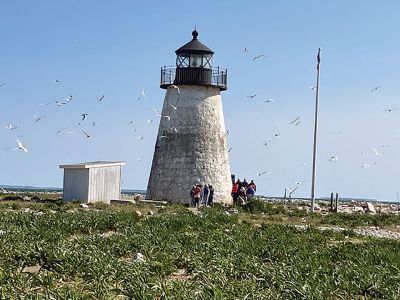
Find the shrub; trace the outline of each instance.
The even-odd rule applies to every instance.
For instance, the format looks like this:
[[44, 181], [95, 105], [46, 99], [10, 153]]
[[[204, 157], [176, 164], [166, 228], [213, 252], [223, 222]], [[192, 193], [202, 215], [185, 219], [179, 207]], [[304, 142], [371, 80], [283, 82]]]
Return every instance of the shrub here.
[[259, 200], [253, 199], [249, 201], [242, 206], [243, 211], [254, 214], [257, 213], [264, 213], [268, 211], [267, 207], [265, 207], [269, 204], [266, 204]]

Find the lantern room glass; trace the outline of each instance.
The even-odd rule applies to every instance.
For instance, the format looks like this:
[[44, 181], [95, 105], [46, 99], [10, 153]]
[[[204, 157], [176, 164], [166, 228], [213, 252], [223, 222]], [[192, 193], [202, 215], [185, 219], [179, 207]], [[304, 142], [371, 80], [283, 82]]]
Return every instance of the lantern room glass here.
[[202, 55], [200, 54], [191, 54], [190, 57], [190, 67], [202, 67]]
[[189, 57], [191, 57], [187, 54], [181, 54], [177, 56], [176, 63], [177, 67], [189, 67]]
[[204, 68], [208, 68], [211, 69], [212, 67], [212, 54], [204, 54], [203, 57], [203, 61], [202, 65]]

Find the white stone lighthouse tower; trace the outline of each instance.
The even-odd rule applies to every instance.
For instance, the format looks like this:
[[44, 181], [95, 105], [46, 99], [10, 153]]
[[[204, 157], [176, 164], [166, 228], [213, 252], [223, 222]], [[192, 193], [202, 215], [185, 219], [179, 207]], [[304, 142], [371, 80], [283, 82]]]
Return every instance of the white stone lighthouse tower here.
[[176, 66], [161, 68], [161, 82], [160, 87], [166, 90], [159, 128], [146, 195], [146, 199], [161, 200], [167, 200], [174, 203], [190, 203], [190, 190], [194, 184], [211, 184], [214, 188], [214, 202], [231, 203], [231, 190], [232, 186], [226, 138], [221, 96], [220, 92], [227, 89], [227, 69], [212, 68], [212, 60], [214, 52], [198, 40], [198, 33], [195, 29], [192, 33], [193, 39], [176, 51]]

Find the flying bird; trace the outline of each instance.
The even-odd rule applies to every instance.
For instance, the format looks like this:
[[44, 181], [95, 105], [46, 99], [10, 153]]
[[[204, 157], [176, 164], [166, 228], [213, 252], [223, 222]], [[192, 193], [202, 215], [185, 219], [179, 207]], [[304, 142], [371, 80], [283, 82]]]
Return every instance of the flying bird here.
[[168, 138], [167, 136], [163, 135], [159, 137], [159, 139]]
[[55, 81], [56, 83], [60, 83], [61, 81], [56, 79]]
[[87, 117], [85, 116], [88, 116], [88, 113], [83, 113], [81, 115], [82, 117], [81, 121], [85, 121], [83, 120]]
[[232, 148], [231, 146], [227, 151], [228, 153], [231, 152]]
[[276, 137], [280, 137], [280, 133], [277, 133], [273, 135]]
[[383, 86], [379, 85], [374, 88], [370, 90], [372, 91], [369, 91], [372, 93], [376, 91]]
[[168, 119], [166, 120], [170, 121], [171, 117], [167, 115], [166, 116], [162, 116], [162, 117]]
[[10, 122], [10, 124], [3, 126], [5, 128], [10, 130], [14, 130], [18, 128], [19, 127], [13, 126]]
[[39, 116], [34, 116], [35, 120], [36, 123], [45, 118], [46, 118], [46, 116], [42, 116], [38, 117]]
[[97, 97], [96, 99], [100, 102], [103, 100], [104, 96], [103, 94], [101, 97]]
[[60, 129], [55, 133], [58, 134], [63, 132], [67, 129], [65, 128], [61, 128], [63, 129]]
[[334, 156], [336, 155], [332, 156], [329, 158], [329, 161], [337, 161], [338, 160], [338, 156]]
[[14, 150], [23, 150], [26, 154], [28, 151], [27, 147], [20, 141], [21, 140], [15, 139], [17, 143], [17, 148], [14, 148]]
[[1, 83], [0, 86], [1, 87], [5, 86], [7, 84], [5, 83]]
[[243, 52], [249, 52], [247, 48], [245, 48], [244, 47]]
[[175, 110], [177, 110], [177, 107], [171, 104], [169, 105]]
[[309, 87], [312, 91], [316, 89], [318, 87], [314, 86], [310, 86], [312, 87]]
[[57, 106], [61, 106], [65, 104], [64, 102], [55, 101], [57, 105]]
[[66, 128], [63, 128], [59, 130], [55, 133], [57, 134], [65, 132], [65, 133], [69, 134], [73, 134], [75, 132], [69, 131], [67, 131]]
[[371, 149], [375, 154], [375, 155], [383, 157], [385, 156], [383, 155], [376, 150], [375, 148], [371, 148]]
[[83, 130], [82, 131], [86, 138], [90, 138], [90, 135], [88, 134]]
[[143, 140], [145, 138], [142, 136], [138, 136], [138, 140]]
[[135, 120], [134, 122], [133, 120], [129, 122], [128, 125], [133, 124], [135, 124]]
[[92, 123], [92, 127], [93, 127], [97, 124], [96, 123], [94, 120]]
[[171, 130], [175, 132], [176, 134], [177, 132], [177, 128], [175, 127], [171, 127]]
[[258, 172], [257, 175], [260, 176], [266, 174], [271, 174], [271, 172], [265, 171], [261, 172]]
[[300, 120], [300, 117], [297, 117], [297, 118], [290, 122], [289, 124], [294, 124]]
[[264, 102], [265, 103], [270, 103], [274, 101], [275, 100], [271, 98], [267, 98]]
[[151, 124], [153, 121], [153, 119], [150, 119], [146, 121], [148, 123], [146, 124]]
[[147, 98], [147, 97], [144, 90], [143, 89], [141, 93], [137, 98], [138, 102], [141, 98]]
[[285, 187], [285, 190], [289, 191], [289, 197], [291, 197], [294, 192], [298, 189], [299, 185], [296, 186], [296, 187], [292, 189], [293, 188]]
[[390, 112], [397, 110], [399, 110], [399, 108], [388, 108], [390, 109], [386, 109], [385, 111]]
[[256, 94], [252, 95], [245, 96], [248, 98], [252, 99], [256, 97]]
[[67, 104], [68, 103], [73, 99], [73, 97], [71, 94], [66, 100]]
[[226, 162], [227, 164], [229, 160], [226, 160], [219, 165], [222, 166], [226, 164]]
[[261, 54], [257, 56], [256, 55], [253, 59], [253, 62], [257, 60], [258, 59], [265, 57], [265, 55]]

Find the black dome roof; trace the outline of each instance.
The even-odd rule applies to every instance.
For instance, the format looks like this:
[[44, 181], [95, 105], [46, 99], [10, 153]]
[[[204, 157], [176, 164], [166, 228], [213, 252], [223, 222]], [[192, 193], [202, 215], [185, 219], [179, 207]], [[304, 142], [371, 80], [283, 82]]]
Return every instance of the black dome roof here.
[[175, 51], [176, 54], [188, 53], [205, 54], [214, 54], [214, 52], [209, 48], [203, 44], [197, 39], [198, 33], [195, 29], [192, 33], [193, 39]]

